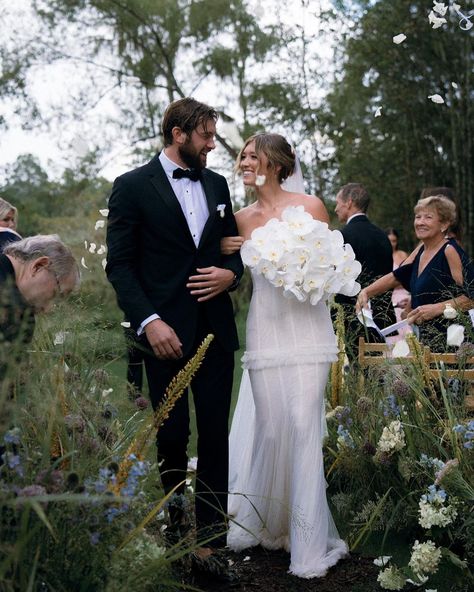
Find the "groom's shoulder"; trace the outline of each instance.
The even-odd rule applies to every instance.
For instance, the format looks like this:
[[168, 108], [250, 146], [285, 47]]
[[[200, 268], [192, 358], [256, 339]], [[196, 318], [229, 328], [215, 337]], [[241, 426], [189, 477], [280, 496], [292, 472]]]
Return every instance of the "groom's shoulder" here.
[[128, 171], [116, 177], [114, 184], [132, 184], [140, 182], [146, 178], [150, 177], [153, 173], [153, 168], [158, 166], [159, 162], [154, 159], [151, 161], [134, 169]]
[[227, 180], [226, 177], [206, 167], [203, 171], [203, 175], [212, 181], [227, 184]]

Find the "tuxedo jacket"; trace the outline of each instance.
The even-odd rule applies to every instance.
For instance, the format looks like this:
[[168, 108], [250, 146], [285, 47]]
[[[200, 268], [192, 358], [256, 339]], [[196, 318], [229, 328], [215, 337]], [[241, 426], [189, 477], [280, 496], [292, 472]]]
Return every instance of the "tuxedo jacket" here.
[[[146, 318], [155, 313], [174, 329], [183, 345], [183, 355], [189, 353], [195, 337], [198, 314], [205, 314], [216, 338], [227, 352], [238, 349], [238, 342], [230, 296], [226, 291], [204, 303], [199, 303], [186, 286], [190, 276], [197, 273], [196, 268], [215, 266], [230, 269], [239, 279], [244, 271], [239, 253], [227, 256], [221, 254], [220, 245], [221, 237], [238, 235], [227, 183], [224, 177], [204, 168], [202, 183], [209, 210], [209, 217], [204, 227], [200, 241], [196, 247], [180, 205], [157, 155], [146, 165], [120, 176], [115, 180], [109, 202], [107, 237], [108, 251], [106, 273], [116, 292], [119, 304], [135, 331]], [[223, 217], [216, 206], [225, 204]]]
[[[352, 246], [356, 259], [362, 264], [362, 270], [358, 280], [362, 287], [366, 287], [376, 279], [393, 271], [393, 257], [391, 244], [385, 232], [371, 222], [364, 214], [354, 218], [341, 229], [345, 242]], [[376, 298], [371, 301], [374, 319], [379, 320], [381, 328], [396, 321], [391, 303], [391, 291], [385, 295]], [[357, 298], [337, 295], [336, 303], [355, 305]]]

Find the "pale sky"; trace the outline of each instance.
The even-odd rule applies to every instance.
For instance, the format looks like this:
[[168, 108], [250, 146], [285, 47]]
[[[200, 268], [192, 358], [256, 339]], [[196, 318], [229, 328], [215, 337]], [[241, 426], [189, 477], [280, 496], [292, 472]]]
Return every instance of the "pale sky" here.
[[[84, 71], [83, 67], [69, 63], [59, 63], [54, 65], [38, 65], [30, 75], [28, 81], [30, 90], [39, 103], [40, 110], [44, 117], [52, 119], [53, 125], [48, 129], [46, 123], [31, 130], [22, 129], [20, 118], [14, 114], [16, 106], [13, 101], [0, 105], [0, 113], [6, 117], [10, 124], [9, 130], [0, 134], [0, 166], [13, 162], [20, 154], [33, 153], [52, 176], [58, 176], [66, 166], [74, 166], [74, 162], [95, 146], [95, 139], [103, 143], [111, 133], [111, 148], [106, 157], [101, 174], [110, 180], [130, 168], [130, 151], [129, 138], [116, 133], [107, 126], [106, 118], [116, 110], [112, 101], [105, 97], [99, 101], [96, 108], [81, 116], [72, 110], [71, 97], [80, 92]], [[29, 0], [0, 0], [0, 12], [4, 29], [14, 39], [26, 39], [35, 32], [35, 22], [31, 15], [31, 5]], [[285, 13], [288, 23], [303, 26], [310, 31], [318, 26], [315, 17], [310, 14], [319, 4], [328, 5], [328, 0], [310, 0], [310, 11], [304, 11], [296, 3]], [[273, 21], [276, 0], [253, 0], [256, 16], [265, 24]], [[194, 94], [195, 98], [211, 103], [216, 93], [215, 87], [205, 83]], [[57, 114], [64, 111], [64, 104], [69, 117], [63, 122], [57, 121]], [[217, 149], [210, 157], [209, 167], [219, 158]], [[329, 57], [330, 47], [321, 47], [321, 52]], [[228, 108], [232, 115], [232, 105]]]

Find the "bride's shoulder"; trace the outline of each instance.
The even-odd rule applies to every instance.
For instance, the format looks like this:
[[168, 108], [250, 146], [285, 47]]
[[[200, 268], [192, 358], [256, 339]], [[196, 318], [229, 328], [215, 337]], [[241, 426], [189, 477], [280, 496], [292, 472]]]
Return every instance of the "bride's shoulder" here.
[[326, 208], [323, 201], [319, 198], [313, 195], [294, 194], [298, 202], [298, 205], [303, 205], [306, 211], [312, 215], [316, 219], [325, 222], [329, 223], [329, 216]]

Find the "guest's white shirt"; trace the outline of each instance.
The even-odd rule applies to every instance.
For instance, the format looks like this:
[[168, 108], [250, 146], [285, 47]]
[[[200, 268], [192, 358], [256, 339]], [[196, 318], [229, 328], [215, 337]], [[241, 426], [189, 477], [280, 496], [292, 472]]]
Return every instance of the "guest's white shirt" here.
[[358, 216], [366, 216], [366, 214], [361, 212], [359, 212], [354, 214], [349, 217], [346, 223], [347, 224], [354, 218]]
[[[182, 168], [175, 163], [162, 151], [159, 156], [160, 162], [170, 182], [172, 188], [184, 214], [191, 234], [196, 247], [198, 247], [204, 227], [209, 216], [209, 210], [204, 190], [200, 181], [192, 181], [188, 178], [177, 179], [173, 178], [173, 171], [177, 168]], [[146, 325], [153, 320], [160, 318], [158, 314], [153, 314], [146, 318], [141, 324], [137, 332], [138, 336], [142, 334]]]

